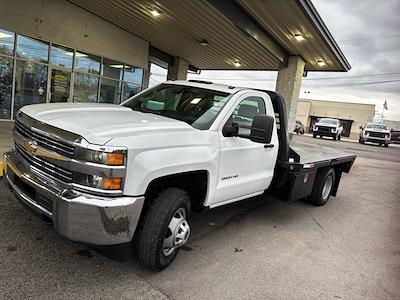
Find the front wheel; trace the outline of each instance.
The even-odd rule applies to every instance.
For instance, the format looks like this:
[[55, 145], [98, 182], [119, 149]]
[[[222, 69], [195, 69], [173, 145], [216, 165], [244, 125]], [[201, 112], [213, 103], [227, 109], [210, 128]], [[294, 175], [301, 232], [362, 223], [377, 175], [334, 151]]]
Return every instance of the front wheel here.
[[386, 143], [385, 142], [384, 147], [388, 147], [389, 145], [390, 144]]
[[334, 186], [335, 182], [335, 171], [331, 168], [325, 168], [318, 171], [309, 200], [312, 203], [317, 206], [325, 205], [328, 201]]
[[338, 140], [341, 140], [341, 135], [339, 133], [338, 137]]
[[190, 212], [190, 198], [187, 192], [177, 188], [168, 188], [163, 191], [156, 197], [147, 211], [141, 225], [141, 230], [138, 237], [137, 257], [140, 264], [149, 269], [159, 271], [166, 267], [175, 259], [180, 247], [186, 243], [190, 235], [190, 227], [187, 220]]

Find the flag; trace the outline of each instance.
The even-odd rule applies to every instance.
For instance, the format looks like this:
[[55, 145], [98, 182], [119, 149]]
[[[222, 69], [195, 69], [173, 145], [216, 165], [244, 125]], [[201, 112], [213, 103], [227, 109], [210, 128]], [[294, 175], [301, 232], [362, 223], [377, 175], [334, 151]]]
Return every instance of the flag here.
[[383, 105], [384, 109], [387, 110], [388, 110], [387, 102], [386, 99]]

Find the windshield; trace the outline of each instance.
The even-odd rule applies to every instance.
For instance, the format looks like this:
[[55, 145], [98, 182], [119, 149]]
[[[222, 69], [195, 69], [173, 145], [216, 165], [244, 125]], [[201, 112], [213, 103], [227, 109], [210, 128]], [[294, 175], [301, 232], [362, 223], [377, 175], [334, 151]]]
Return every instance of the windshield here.
[[186, 122], [195, 128], [204, 130], [209, 128], [220, 112], [222, 108], [229, 99], [231, 94], [223, 92], [188, 86], [169, 84], [161, 84], [129, 99], [123, 103], [121, 105], [137, 111], [148, 113], [152, 113], [179, 120]]
[[338, 120], [334, 119], [323, 118], [319, 120], [318, 123], [327, 124], [333, 125], [337, 125], [337, 121]]
[[366, 129], [376, 129], [387, 130], [387, 127], [385, 125], [381, 124], [367, 124]]

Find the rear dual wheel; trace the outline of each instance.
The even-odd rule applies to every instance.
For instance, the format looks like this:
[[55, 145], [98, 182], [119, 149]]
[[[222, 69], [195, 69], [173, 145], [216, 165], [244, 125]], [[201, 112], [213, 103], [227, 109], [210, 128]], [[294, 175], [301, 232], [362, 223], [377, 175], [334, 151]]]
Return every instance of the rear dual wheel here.
[[332, 192], [335, 182], [335, 171], [331, 168], [325, 168], [318, 171], [309, 200], [312, 203], [317, 206], [325, 205], [328, 201]]

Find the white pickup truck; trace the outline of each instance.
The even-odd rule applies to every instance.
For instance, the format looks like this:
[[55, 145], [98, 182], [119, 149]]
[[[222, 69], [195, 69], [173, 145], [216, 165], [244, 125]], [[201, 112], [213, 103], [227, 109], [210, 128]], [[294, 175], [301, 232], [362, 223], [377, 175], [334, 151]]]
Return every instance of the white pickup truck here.
[[180, 247], [186, 243], [190, 235], [189, 215], [192, 210], [199, 211], [220, 206], [267, 192], [288, 202], [307, 197], [315, 205], [324, 205], [337, 191], [342, 172], [349, 172], [356, 156], [316, 147], [289, 147], [284, 100], [279, 94], [269, 91], [218, 85], [207, 82], [170, 81], [141, 92], [120, 105], [67, 103], [61, 104], [42, 104], [23, 107], [18, 113], [14, 131], [15, 147], [4, 155], [5, 176], [7, 184], [20, 202], [52, 224], [60, 235], [69, 239], [95, 245], [107, 245], [133, 243], [136, 255], [140, 263], [149, 269], [160, 270], [169, 265], [175, 257]]
[[313, 138], [315, 138], [319, 135], [321, 138], [324, 136], [332, 137], [334, 141], [335, 140], [340, 140], [342, 135], [343, 127], [338, 119], [326, 118], [321, 118], [313, 127]]

